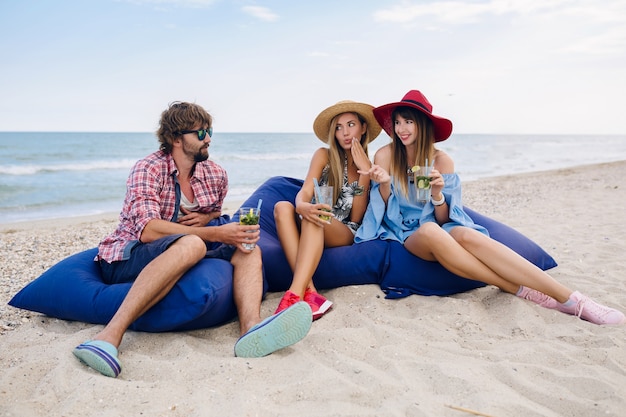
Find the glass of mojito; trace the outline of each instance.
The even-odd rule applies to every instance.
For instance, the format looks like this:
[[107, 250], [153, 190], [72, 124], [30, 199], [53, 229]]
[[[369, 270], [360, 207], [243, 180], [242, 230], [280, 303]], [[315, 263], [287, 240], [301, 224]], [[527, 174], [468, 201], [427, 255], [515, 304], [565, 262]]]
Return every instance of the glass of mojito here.
[[409, 175], [411, 176], [417, 192], [417, 202], [425, 203], [429, 201], [431, 197], [431, 187], [430, 182], [431, 180], [430, 175], [432, 167], [428, 166], [415, 166], [411, 168]]
[[[317, 203], [322, 204], [326, 204], [332, 207], [333, 205], [333, 186], [324, 185], [319, 187], [319, 201], [316, 200]], [[323, 215], [319, 217], [325, 221], [330, 222], [331, 216], [323, 216]], [[322, 209], [325, 211], [331, 211], [326, 209]]]
[[[260, 210], [256, 207], [241, 207], [239, 210], [239, 225], [257, 225], [259, 222], [260, 214]], [[243, 246], [246, 249], [251, 250], [255, 248], [256, 244], [254, 243], [244, 243]]]

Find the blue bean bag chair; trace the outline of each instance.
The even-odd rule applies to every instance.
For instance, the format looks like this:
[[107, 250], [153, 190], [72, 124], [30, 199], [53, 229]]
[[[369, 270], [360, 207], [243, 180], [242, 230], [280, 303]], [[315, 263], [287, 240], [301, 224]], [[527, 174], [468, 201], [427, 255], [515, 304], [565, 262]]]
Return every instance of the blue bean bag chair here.
[[[132, 284], [128, 283], [108, 285], [103, 282], [99, 266], [94, 260], [98, 248], [92, 248], [69, 257], [54, 265], [40, 276], [20, 290], [8, 303], [12, 306], [38, 312], [61, 319], [100, 324], [107, 324], [121, 304]], [[134, 322], [129, 329], [150, 332], [160, 332], [190, 330], [210, 327], [227, 322], [236, 318], [237, 312], [233, 300], [232, 275], [232, 265], [228, 261], [206, 257], [184, 274], [167, 296]]]
[[[268, 288], [272, 292], [285, 291], [290, 286], [292, 278], [292, 272], [286, 259], [277, 235], [273, 213], [273, 208], [276, 203], [284, 200], [294, 202], [295, 196], [302, 186], [303, 180], [285, 177], [272, 177], [262, 185], [243, 203], [241, 207], [256, 207], [260, 198], [262, 202], [260, 221], [261, 235], [258, 244], [262, 250], [264, 273]], [[357, 245], [328, 249], [324, 251], [322, 258], [313, 278], [317, 289], [327, 289], [350, 285], [367, 284], [379, 284], [381, 279], [381, 272], [387, 268], [389, 260], [387, 243], [383, 241], [372, 241], [365, 245]], [[238, 222], [238, 212], [234, 217]]]
[[[344, 247], [330, 248], [325, 250], [313, 278], [315, 284], [318, 289], [326, 289], [349, 285], [368, 284], [378, 284], [386, 294], [386, 298], [400, 298], [411, 294], [428, 295], [449, 295], [484, 286], [484, 283], [462, 278], [448, 271], [438, 263], [425, 261], [412, 255], [399, 242], [375, 240]], [[276, 202], [283, 200], [294, 202], [295, 196], [302, 186], [303, 180], [284, 177], [273, 177], [268, 180], [247, 199], [243, 206], [255, 207], [259, 199], [263, 199], [260, 220], [262, 233], [258, 244], [262, 249], [264, 269], [269, 291], [285, 291], [290, 286], [292, 274], [277, 236], [273, 214], [273, 207]], [[474, 221], [488, 229], [491, 236], [512, 249], [542, 269], [547, 270], [557, 265], [554, 259], [535, 243], [510, 227], [467, 208], [467, 212]]]
[[[397, 242], [377, 240], [325, 250], [313, 278], [318, 289], [327, 289], [350, 285], [378, 284], [389, 299], [403, 297], [411, 294], [432, 295], [448, 295], [470, 290], [486, 284], [461, 278], [447, 271], [437, 263], [424, 261], [410, 254]], [[131, 283], [108, 285], [101, 280], [99, 266], [93, 261], [98, 249], [93, 248], [71, 256], [57, 263], [21, 290], [8, 302], [11, 306], [39, 312], [55, 318], [101, 324], [107, 324], [130, 289]], [[207, 258], [201, 261], [184, 275], [166, 297], [133, 323], [130, 328], [138, 331], [159, 332], [191, 330], [215, 326], [234, 319], [237, 314], [232, 295], [232, 265], [227, 261]], [[257, 206], [259, 198], [263, 200], [260, 219], [261, 237], [258, 244], [262, 250], [265, 282], [264, 291], [285, 291], [291, 283], [292, 274], [277, 236], [273, 214], [273, 205], [280, 200], [293, 201], [302, 184], [302, 180], [284, 177], [272, 177], [255, 191], [242, 206]], [[486, 227], [492, 236], [544, 270], [557, 266], [555, 260], [534, 243], [512, 228], [467, 209], [468, 214], [478, 223]], [[238, 221], [238, 213], [231, 220]]]

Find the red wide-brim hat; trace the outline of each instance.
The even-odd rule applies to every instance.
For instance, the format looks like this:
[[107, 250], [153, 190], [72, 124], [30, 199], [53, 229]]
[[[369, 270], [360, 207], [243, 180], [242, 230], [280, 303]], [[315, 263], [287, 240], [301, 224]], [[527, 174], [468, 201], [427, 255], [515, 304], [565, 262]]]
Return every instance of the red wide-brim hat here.
[[438, 142], [446, 140], [452, 134], [452, 122], [445, 118], [432, 114], [432, 106], [425, 96], [419, 90], [411, 90], [404, 96], [400, 102], [396, 102], [383, 105], [373, 109], [373, 114], [378, 122], [389, 136], [393, 138], [394, 126], [394, 122], [392, 119], [392, 113], [398, 107], [408, 107], [413, 108], [421, 112], [429, 118], [433, 122], [435, 141]]

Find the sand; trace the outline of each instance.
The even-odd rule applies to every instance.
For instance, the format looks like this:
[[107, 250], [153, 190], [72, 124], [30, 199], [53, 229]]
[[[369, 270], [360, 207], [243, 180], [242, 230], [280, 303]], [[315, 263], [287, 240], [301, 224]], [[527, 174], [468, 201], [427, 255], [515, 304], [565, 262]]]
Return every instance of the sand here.
[[[413, 297], [387, 301], [378, 286], [351, 286], [323, 292], [335, 304], [330, 313], [314, 323], [308, 336], [297, 344], [261, 359], [235, 358], [232, 351], [239, 332], [236, 322], [198, 331], [156, 334], [128, 331], [119, 350], [124, 369], [118, 379], [107, 378], [80, 364], [71, 353], [73, 347], [94, 335], [102, 326], [61, 320], [6, 306], [13, 294], [59, 260], [94, 245], [116, 225], [116, 215], [0, 226], [1, 289], [0, 294], [0, 416], [452, 416], [621, 416], [626, 408], [626, 326], [599, 326], [536, 305], [490, 287], [448, 297]], [[623, 232], [626, 221], [626, 161], [568, 169], [494, 178], [464, 184], [465, 205], [513, 227], [544, 247], [560, 264], [549, 272], [559, 281], [613, 307], [626, 311], [626, 239]], [[272, 314], [282, 294], [269, 293], [261, 308], [263, 317]]]

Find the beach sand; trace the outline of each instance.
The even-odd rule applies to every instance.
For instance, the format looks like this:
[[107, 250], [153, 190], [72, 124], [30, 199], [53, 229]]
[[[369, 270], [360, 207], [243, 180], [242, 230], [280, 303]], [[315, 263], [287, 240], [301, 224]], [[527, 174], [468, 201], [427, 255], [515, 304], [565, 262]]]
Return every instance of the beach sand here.
[[[332, 311], [315, 323], [304, 341], [264, 358], [246, 359], [233, 357], [233, 346], [239, 335], [236, 321], [215, 328], [181, 333], [156, 334], [128, 331], [119, 350], [124, 369], [118, 379], [107, 378], [79, 363], [71, 352], [73, 347], [93, 336], [103, 326], [60, 320], [6, 306], [13, 294], [52, 265], [71, 254], [93, 247], [116, 225], [116, 214], [93, 218], [6, 225], [0, 229], [0, 249], [2, 288], [0, 295], [0, 416], [471, 416], [621, 416], [626, 408], [626, 326], [599, 326], [536, 305], [490, 287], [448, 297], [411, 296], [400, 300], [386, 300], [378, 286], [351, 286], [323, 292], [334, 304]], [[477, 211], [512, 226], [542, 246], [560, 263], [550, 274], [572, 289], [577, 289], [610, 306], [626, 311], [626, 238], [623, 233], [626, 222], [626, 161], [489, 179], [464, 184], [464, 203]], [[272, 314], [282, 294], [269, 293], [261, 308], [263, 317]]]

